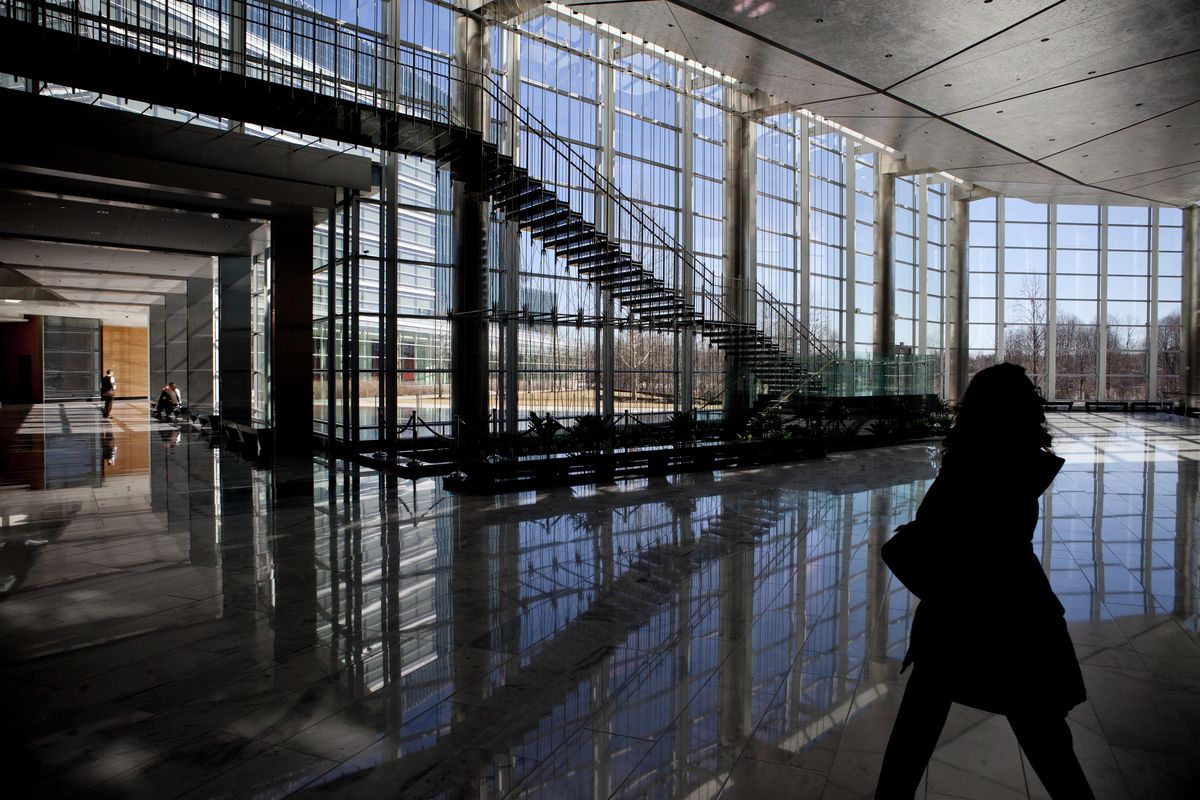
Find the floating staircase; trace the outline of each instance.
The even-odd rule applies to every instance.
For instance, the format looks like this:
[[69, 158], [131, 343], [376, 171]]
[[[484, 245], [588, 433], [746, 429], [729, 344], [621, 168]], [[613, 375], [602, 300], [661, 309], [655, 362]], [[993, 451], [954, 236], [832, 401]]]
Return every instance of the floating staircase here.
[[[758, 285], [749, 311], [735, 309], [725, 282], [691, 254], [567, 142], [556, 135], [489, 76], [463, 71], [446, 58], [393, 44], [377, 32], [349, 27], [299, 8], [292, 11], [269, 0], [246, 0], [243, 20], [193, 4], [145, 4], [191, 25], [150, 27], [140, 15], [138, 25], [125, 7], [92, 3], [61, 5], [45, 0], [0, 0], [0, 70], [36, 79], [350, 143], [437, 159], [457, 176], [473, 182], [496, 209], [583, 278], [599, 287], [630, 315], [619, 322], [655, 330], [690, 330], [730, 357], [738, 369], [703, 405], [716, 403], [730, 383], [752, 375], [760, 394], [779, 402], [794, 395], [824, 393], [823, 371], [836, 358], [783, 304]], [[509, 137], [521, 134], [521, 145], [492, 141], [461, 123], [455, 104], [473, 94], [482, 105], [510, 120]], [[611, 211], [603, 229], [559, 196], [555, 186], [581, 187], [603, 199]], [[258, 44], [238, 52], [203, 32], [247, 26]], [[491, 309], [491, 319], [531, 318], [521, 309]]]

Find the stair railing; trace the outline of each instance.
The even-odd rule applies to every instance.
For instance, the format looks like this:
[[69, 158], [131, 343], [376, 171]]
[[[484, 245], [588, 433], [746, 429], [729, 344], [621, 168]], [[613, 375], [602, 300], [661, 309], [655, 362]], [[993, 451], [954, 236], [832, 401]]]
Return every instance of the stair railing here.
[[[743, 315], [729, 301], [729, 282], [680, 245], [655, 216], [603, 174], [576, 147], [559, 136], [488, 74], [466, 70], [445, 56], [387, 40], [386, 34], [323, 16], [307, 8], [274, 0], [244, 0], [242, 16], [215, 0], [0, 0], [0, 16], [92, 39], [356, 103], [369, 122], [371, 109], [379, 109], [378, 146], [386, 146], [394, 123], [389, 112], [397, 112], [441, 127], [437, 135], [449, 137], [464, 126], [455, 111], [455, 100], [465, 91], [478, 91], [488, 107], [486, 141], [516, 156], [516, 163], [562, 197], [676, 299], [664, 327], [694, 326], [702, 334], [739, 327], [747, 332], [757, 330], [800, 374], [811, 373], [812, 364], [832, 362], [834, 356], [787, 307], [762, 286], [756, 286], [752, 312]], [[591, 220], [591, 206], [582, 199], [593, 192], [614, 212], [609, 220]], [[684, 273], [693, 278], [686, 297]], [[493, 120], [517, 121], [501, 128]], [[496, 139], [507, 135], [506, 148]]]

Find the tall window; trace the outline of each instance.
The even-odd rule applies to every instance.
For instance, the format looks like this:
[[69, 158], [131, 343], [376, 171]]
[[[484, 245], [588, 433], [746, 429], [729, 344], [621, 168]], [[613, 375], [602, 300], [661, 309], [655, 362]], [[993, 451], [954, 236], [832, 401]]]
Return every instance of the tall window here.
[[1003, 303], [1003, 355], [1005, 360], [1023, 366], [1034, 383], [1046, 392], [1045, 382], [1048, 368], [1048, 287], [1049, 207], [1013, 198], [1004, 198]]
[[873, 349], [874, 257], [874, 190], [876, 155], [873, 151], [856, 145], [854, 169], [855, 203], [854, 209], [855, 227], [853, 237], [854, 247], [853, 264], [854, 298], [853, 307], [847, 308], [847, 313], [854, 315], [854, 331], [853, 342], [847, 342], [847, 354], [869, 357]]
[[909, 176], [895, 178], [895, 220], [894, 253], [895, 304], [894, 341], [900, 353], [906, 349], [911, 353], [918, 343], [918, 327], [920, 316], [920, 266], [918, 261], [920, 226], [918, 178]]
[[[835, 352], [839, 351], [844, 340], [843, 311], [845, 307], [844, 283], [846, 276], [846, 242], [845, 221], [847, 140], [837, 132], [830, 130], [818, 120], [810, 125], [808, 153], [810, 169], [809, 188], [810, 214], [809, 230], [810, 274], [809, 281], [810, 309], [807, 323], [814, 336]], [[802, 125], [809, 121], [804, 117], [799, 117]]]
[[970, 204], [969, 232], [968, 301], [969, 373], [973, 374], [979, 370], [994, 363], [996, 351], [997, 245], [997, 198], [986, 198]]
[[1104, 295], [1106, 330], [1104, 354], [1106, 361], [1106, 396], [1110, 399], [1126, 400], [1146, 398], [1148, 387], [1148, 355], [1150, 311], [1150, 228], [1151, 208], [1107, 207], [1107, 219], [1105, 291]]
[[1156, 257], [1157, 275], [1156, 313], [1157, 333], [1152, 340], [1156, 350], [1154, 365], [1158, 396], [1170, 398], [1178, 397], [1180, 390], [1181, 361], [1180, 356], [1182, 336], [1181, 315], [1182, 279], [1182, 213], [1180, 209], [1164, 208], [1158, 210], [1158, 232]]
[[[1179, 388], [1182, 213], [1178, 209], [1064, 204], [1037, 204], [1014, 198], [989, 198], [971, 203], [969, 312], [972, 372], [993, 362], [988, 353], [993, 340], [1003, 343], [996, 356], [1023, 366], [1049, 398], [1073, 400], [1094, 399], [1125, 400], [1177, 398]], [[998, 305], [995, 290], [1004, 292]]]
[[1054, 301], [1056, 378], [1053, 396], [1058, 399], [1079, 399], [1096, 397], [1098, 337], [1098, 322], [1100, 230], [1099, 210], [1096, 206], [1060, 205], [1056, 207], [1056, 236]]

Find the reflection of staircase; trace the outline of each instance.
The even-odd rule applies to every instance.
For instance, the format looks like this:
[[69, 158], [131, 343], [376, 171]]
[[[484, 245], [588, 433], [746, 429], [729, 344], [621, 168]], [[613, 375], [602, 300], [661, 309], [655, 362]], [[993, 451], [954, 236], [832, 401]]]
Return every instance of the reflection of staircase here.
[[[786, 307], [759, 285], [743, 311], [733, 307], [726, 281], [711, 271], [579, 154], [488, 76], [464, 72], [444, 58], [392, 44], [377, 32], [341, 26], [334, 20], [304, 12], [303, 25], [326, 60], [285, 50], [235, 51], [182, 28], [129, 27], [132, 21], [124, 7], [97, 6], [88, 12], [42, 0], [21, 0], [0, 8], [0, 71], [344, 142], [438, 159], [456, 173], [475, 177], [496, 208], [584, 278], [602, 288], [629, 316], [621, 323], [658, 330], [691, 330], [732, 358], [740, 370], [701, 405], [717, 402], [728, 384], [750, 373], [768, 397], [823, 393], [822, 371], [835, 357]], [[520, 148], [504, 147], [459, 124], [452, 109], [455, 97], [477, 91], [495, 115], [508, 118], [521, 133]], [[603, 198], [610, 210], [607, 233], [558, 196], [556, 185]], [[245, 0], [247, 31], [261, 29], [260, 14], [288, 32], [292, 12], [264, 0]], [[491, 312], [492, 319], [516, 317], [538, 322], [530, 312], [514, 308]], [[198, 13], [233, 31], [234, 19], [196, 6]], [[161, 3], [138, 3], [161, 14]], [[519, 160], [505, 153], [520, 149]]]

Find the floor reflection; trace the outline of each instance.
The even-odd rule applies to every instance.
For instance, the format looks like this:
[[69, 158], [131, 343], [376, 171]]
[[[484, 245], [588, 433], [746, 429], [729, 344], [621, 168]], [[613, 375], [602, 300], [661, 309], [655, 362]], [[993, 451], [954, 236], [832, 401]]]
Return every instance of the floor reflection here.
[[[682, 476], [485, 497], [447, 495], [436, 480], [402, 481], [336, 460], [256, 467], [189, 427], [152, 420], [142, 404], [119, 404], [110, 423], [89, 403], [0, 409], [1, 570], [14, 585], [0, 606], [7, 702], [25, 735], [11, 745], [26, 756], [16, 776], [46, 794], [183, 796], [620, 797], [852, 796], [869, 793], [905, 678], [897, 674], [914, 601], [881, 564], [877, 551], [896, 525], [910, 519], [936, 470], [937, 448], [910, 445], [761, 470]], [[1200, 430], [1188, 420], [1120, 415], [1054, 416], [1057, 450], [1069, 461], [1045, 499], [1037, 548], [1067, 611], [1092, 698], [1071, 717], [1085, 767], [1101, 795], [1164, 796], [1200, 785], [1191, 763], [1200, 721], [1196, 524]], [[1037, 795], [1041, 787], [992, 719], [966, 712], [952, 719], [928, 776], [928, 792]]]

